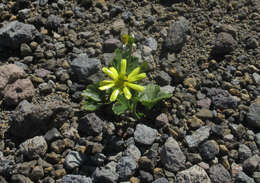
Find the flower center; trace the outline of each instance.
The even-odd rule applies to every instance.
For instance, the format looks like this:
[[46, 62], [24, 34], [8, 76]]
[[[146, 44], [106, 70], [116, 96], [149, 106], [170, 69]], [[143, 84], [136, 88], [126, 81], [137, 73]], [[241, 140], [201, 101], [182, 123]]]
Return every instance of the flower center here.
[[121, 89], [123, 89], [125, 81], [126, 83], [127, 81], [127, 77], [123, 76], [124, 77], [120, 76], [119, 75], [117, 82], [116, 80], [116, 85], [115, 83], [116, 87], [117, 87]]

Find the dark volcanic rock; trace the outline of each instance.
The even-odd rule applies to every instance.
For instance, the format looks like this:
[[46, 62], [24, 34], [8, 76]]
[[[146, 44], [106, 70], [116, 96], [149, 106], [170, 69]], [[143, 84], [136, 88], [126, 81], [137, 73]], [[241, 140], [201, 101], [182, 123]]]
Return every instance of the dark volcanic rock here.
[[5, 27], [0, 28], [0, 47], [2, 46], [11, 48], [16, 49], [20, 48], [20, 44], [25, 43], [27, 43], [34, 40], [35, 39], [41, 39], [41, 35], [38, 31], [33, 25], [27, 24], [22, 23], [17, 21], [13, 21], [4, 26]]
[[212, 53], [216, 55], [223, 55], [231, 52], [235, 49], [237, 45], [237, 41], [233, 38], [231, 34], [223, 32], [222, 32], [217, 35], [217, 38], [215, 42], [215, 46], [213, 48]]
[[209, 160], [215, 158], [215, 157], [219, 152], [219, 147], [216, 141], [212, 140], [208, 140], [210, 141], [207, 141], [200, 146], [200, 153], [203, 158], [207, 160]]
[[78, 130], [83, 134], [91, 135], [95, 136], [100, 134], [101, 133], [102, 133], [103, 128], [105, 124], [103, 120], [102, 120], [94, 113], [90, 113], [86, 115], [79, 120], [79, 125]]
[[54, 127], [59, 127], [64, 123], [60, 123], [69, 119], [72, 113], [72, 107], [60, 101], [55, 101], [44, 104], [34, 105], [25, 100], [20, 103], [12, 113], [11, 118], [11, 122], [10, 131], [14, 138], [21, 138], [20, 140], [24, 138], [29, 138], [39, 134], [45, 133], [45, 132]]
[[250, 105], [249, 109], [249, 113], [247, 115], [247, 121], [249, 126], [254, 127], [259, 130], [260, 130], [260, 104], [254, 103]]

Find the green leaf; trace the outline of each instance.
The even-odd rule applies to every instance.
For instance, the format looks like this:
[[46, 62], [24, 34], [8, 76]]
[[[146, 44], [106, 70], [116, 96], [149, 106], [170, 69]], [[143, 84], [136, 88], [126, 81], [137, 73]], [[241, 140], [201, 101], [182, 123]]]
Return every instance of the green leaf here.
[[90, 99], [96, 102], [101, 102], [103, 97], [102, 92], [98, 89], [98, 85], [96, 84], [90, 84], [92, 85], [88, 85], [86, 89], [86, 91], [85, 89], [82, 93], [82, 96], [86, 98], [86, 99]]
[[129, 104], [127, 100], [124, 96], [120, 95], [121, 96], [118, 96], [117, 100], [113, 105], [112, 109], [115, 114], [118, 115], [119, 115], [126, 112], [129, 108]]
[[100, 108], [103, 104], [95, 102], [95, 101], [90, 100], [87, 100], [83, 101], [83, 103], [82, 109], [83, 109], [87, 111], [94, 111]]
[[170, 93], [165, 93], [161, 91], [159, 86], [158, 85], [150, 84], [146, 86], [144, 92], [141, 93], [139, 99], [139, 100], [142, 104], [143, 105], [149, 109], [151, 109], [160, 101], [167, 98], [169, 98], [173, 95]]
[[116, 68], [117, 71], [120, 71], [121, 61], [124, 57], [123, 58], [123, 53], [122, 49], [119, 49], [119, 48], [115, 50], [115, 55], [111, 62], [111, 65]]

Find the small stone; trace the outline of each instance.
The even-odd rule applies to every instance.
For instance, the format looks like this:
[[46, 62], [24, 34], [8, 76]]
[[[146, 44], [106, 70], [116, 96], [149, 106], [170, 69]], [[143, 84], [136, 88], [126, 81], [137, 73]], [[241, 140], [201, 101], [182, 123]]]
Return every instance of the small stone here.
[[215, 43], [215, 45], [212, 51], [213, 54], [220, 55], [224, 55], [231, 52], [236, 48], [237, 44], [237, 42], [229, 33], [221, 32], [222, 33], [218, 33]]
[[137, 163], [138, 161], [139, 160], [141, 156], [141, 152], [140, 151], [134, 144], [130, 144], [124, 152], [123, 155], [128, 156], [132, 156], [136, 161]]
[[22, 56], [27, 56], [31, 54], [32, 52], [31, 48], [25, 43], [22, 43], [20, 47], [20, 52]]
[[207, 160], [214, 159], [219, 152], [219, 147], [216, 141], [212, 140], [208, 140], [210, 141], [207, 141], [202, 144], [201, 143], [200, 149], [200, 153], [203, 158]]
[[161, 86], [170, 85], [172, 79], [171, 78], [168, 73], [167, 73], [163, 71], [159, 71], [157, 74], [156, 78], [155, 79], [159, 84]]
[[4, 100], [5, 104], [9, 106], [16, 105], [21, 101], [24, 100], [31, 100], [35, 93], [35, 90], [33, 85], [30, 79], [18, 79], [13, 83], [6, 86], [2, 93], [4, 97]]
[[148, 172], [141, 170], [139, 172], [141, 181], [145, 182], [149, 183], [147, 182], [152, 182], [153, 181], [153, 177], [152, 174], [151, 174]]
[[83, 155], [76, 151], [73, 151], [69, 152], [65, 158], [65, 159], [64, 163], [66, 168], [71, 170], [72, 169], [73, 169], [82, 165], [84, 161], [84, 159]]
[[32, 180], [36, 181], [41, 179], [44, 175], [44, 171], [42, 167], [40, 166], [35, 166], [32, 170], [31, 175], [32, 176], [30, 176]]
[[75, 175], [69, 174], [62, 177], [62, 183], [92, 183], [92, 179], [89, 177], [88, 177], [81, 175]]
[[204, 169], [196, 165], [195, 165], [190, 168], [180, 172], [176, 175], [174, 183], [196, 183], [194, 182], [203, 183], [211, 183], [211, 181]]
[[258, 171], [259, 172], [254, 172], [252, 176], [256, 182], [256, 183], [260, 183], [260, 172]]
[[220, 183], [227, 182], [231, 182], [231, 177], [229, 173], [222, 164], [217, 164], [212, 166], [211, 166], [209, 170], [210, 177], [213, 183]]
[[18, 174], [14, 174], [16, 175], [12, 175], [11, 178], [11, 182], [16, 183], [33, 183], [29, 178], [24, 176], [25, 175]]
[[250, 173], [253, 173], [257, 167], [260, 162], [260, 158], [259, 155], [255, 154], [257, 155], [255, 155], [251, 157], [250, 157], [243, 162], [243, 170]]
[[190, 31], [190, 27], [189, 22], [186, 18], [182, 17], [180, 19], [170, 26], [170, 27], [168, 31], [167, 37], [166, 37], [164, 46], [168, 49], [172, 51], [178, 51], [183, 47], [187, 40], [187, 35]]
[[104, 125], [104, 121], [99, 118], [95, 113], [90, 113], [86, 115], [79, 120], [79, 126], [78, 128], [79, 132], [84, 133], [82, 134], [92, 135], [96, 136], [102, 133]]
[[257, 133], [255, 137], [255, 141], [258, 146], [260, 146], [260, 133]]
[[94, 172], [92, 176], [93, 177], [95, 182], [103, 182], [112, 183], [116, 183], [119, 177], [118, 173], [116, 172], [116, 168], [117, 164], [116, 163], [112, 161], [113, 162], [110, 162], [106, 165], [103, 167], [97, 167]]
[[210, 129], [212, 129], [208, 126], [204, 126], [198, 129], [191, 135], [189, 135], [185, 136], [185, 139], [187, 143], [190, 148], [195, 147], [196, 147], [202, 142], [207, 139], [208, 139], [208, 138], [210, 134]]
[[121, 45], [121, 44], [120, 40], [112, 38], [113, 39], [109, 39], [105, 41], [103, 47], [104, 53], [111, 53], [115, 51], [115, 49], [119, 48]]
[[162, 177], [160, 178], [159, 178], [152, 182], [153, 183], [169, 183], [169, 182], [166, 178]]
[[188, 88], [196, 88], [198, 83], [198, 82], [196, 78], [187, 78], [183, 81], [183, 85], [187, 87]]
[[247, 115], [247, 119], [248, 125], [249, 125], [259, 130], [260, 128], [260, 104], [254, 103], [249, 106], [249, 111]]
[[231, 169], [232, 177], [236, 177], [239, 173], [239, 172], [243, 170], [242, 166], [238, 165], [240, 164], [232, 163], [231, 165]]
[[116, 167], [117, 173], [119, 174], [119, 178], [122, 180], [126, 180], [128, 179], [134, 174], [137, 167], [137, 164], [135, 160], [130, 156], [125, 156], [121, 158], [118, 163]]
[[235, 180], [235, 182], [242, 183], [255, 183], [254, 179], [249, 177], [250, 176], [248, 176], [242, 171], [241, 170], [238, 174], [238, 175]]
[[252, 74], [254, 80], [257, 85], [260, 85], [260, 75], [259, 74], [255, 72], [255, 73]]
[[166, 113], [161, 113], [160, 115], [156, 117], [155, 122], [156, 126], [161, 127], [168, 125], [169, 125], [169, 121], [168, 117]]
[[148, 38], [146, 38], [144, 42], [144, 46], [145, 45], [151, 48], [153, 50], [151, 51], [156, 51], [158, 46], [156, 45], [158, 45], [156, 40], [154, 38], [150, 37]]
[[37, 39], [41, 39], [41, 35], [34, 25], [29, 24], [25, 24], [17, 21], [13, 21], [0, 28], [0, 46], [7, 47], [15, 49], [18, 49], [22, 43], [27, 43], [32, 41], [37, 38]]
[[247, 159], [252, 156], [252, 152], [249, 147], [244, 144], [239, 144], [238, 152], [239, 154], [239, 158], [242, 162], [243, 161]]
[[19, 146], [20, 151], [30, 159], [33, 159], [38, 157], [39, 156], [43, 156], [47, 151], [48, 146], [46, 141], [45, 140], [43, 136], [37, 136], [33, 138], [27, 140], [21, 144]]
[[204, 109], [200, 109], [198, 113], [196, 113], [196, 116], [202, 119], [212, 119], [213, 118], [213, 114], [211, 110], [203, 108]]
[[134, 133], [134, 137], [135, 141], [141, 144], [148, 145], [152, 145], [155, 140], [157, 136], [157, 130], [155, 129], [153, 129], [147, 126], [142, 124], [138, 124], [136, 127], [136, 129]]
[[93, 74], [98, 72], [100, 68], [101, 64], [100, 60], [95, 58], [87, 58], [89, 57], [85, 54], [80, 54], [77, 58], [73, 59], [73, 60], [71, 64], [72, 73], [76, 76], [78, 80], [85, 82], [88, 82], [88, 80], [87, 78]]
[[63, 168], [59, 169], [54, 171], [56, 172], [54, 174], [57, 179], [62, 178], [65, 174], [66, 176], [66, 170]]
[[177, 141], [171, 137], [167, 139], [167, 140], [163, 146], [161, 151], [160, 154], [161, 161], [162, 163], [165, 168], [171, 171], [176, 172], [185, 167], [186, 158], [182, 151], [181, 150]]
[[53, 128], [47, 132], [44, 136], [45, 140], [48, 142], [50, 142], [57, 139], [62, 137], [61, 133], [56, 129], [58, 128]]
[[121, 19], [117, 19], [117, 20], [113, 22], [112, 27], [112, 31], [116, 33], [117, 34], [118, 34], [125, 28], [125, 24], [123, 20]]
[[46, 27], [51, 30], [58, 30], [56, 29], [60, 26], [61, 22], [61, 19], [55, 15], [50, 15], [47, 19], [46, 23]]

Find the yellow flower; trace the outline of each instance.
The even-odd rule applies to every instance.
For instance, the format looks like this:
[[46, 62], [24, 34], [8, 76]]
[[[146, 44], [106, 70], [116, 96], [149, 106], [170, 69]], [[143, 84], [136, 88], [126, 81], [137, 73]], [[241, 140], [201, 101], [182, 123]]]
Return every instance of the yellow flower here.
[[108, 68], [104, 67], [102, 69], [103, 72], [109, 76], [112, 80], [105, 80], [100, 82], [100, 86], [99, 89], [102, 90], [106, 90], [111, 88], [115, 88], [114, 89], [110, 97], [110, 101], [112, 101], [112, 102], [116, 100], [118, 95], [122, 93], [123, 93], [127, 100], [131, 99], [132, 95], [129, 88], [142, 92], [144, 89], [144, 87], [140, 85], [133, 83], [135, 82], [142, 79], [146, 77], [146, 73], [139, 73], [140, 71], [140, 67], [135, 68], [127, 77], [126, 74], [127, 63], [126, 59], [121, 59], [121, 64], [120, 73], [113, 67]]

